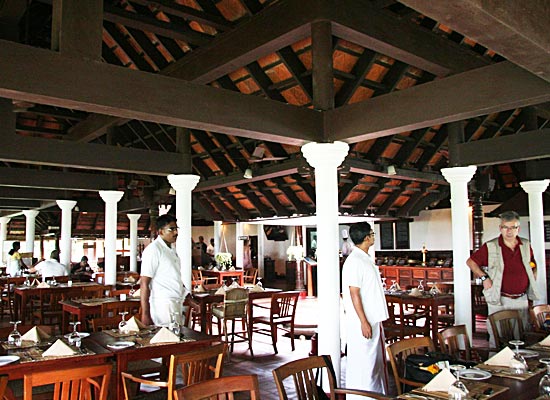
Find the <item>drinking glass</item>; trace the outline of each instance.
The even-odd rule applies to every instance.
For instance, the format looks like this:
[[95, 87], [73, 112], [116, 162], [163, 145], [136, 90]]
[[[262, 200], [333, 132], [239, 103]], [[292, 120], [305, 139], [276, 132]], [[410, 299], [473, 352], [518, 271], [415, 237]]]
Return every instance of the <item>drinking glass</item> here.
[[259, 287], [263, 287], [262, 281], [262, 277], [259, 277], [258, 275], [257, 280], [257, 286]]
[[417, 287], [419, 291], [424, 292], [423, 280], [419, 280], [419, 283]]
[[122, 311], [124, 312], [119, 312], [119, 315], [121, 315], [121, 320], [119, 323], [118, 328], [120, 333], [126, 333], [126, 327], [127, 323], [125, 319], [125, 316], [129, 313], [126, 311]]
[[460, 368], [454, 368], [453, 371], [458, 379], [450, 386], [448, 400], [460, 400], [467, 399], [469, 391], [464, 384], [460, 379]]
[[383, 290], [386, 291], [387, 288], [386, 281], [387, 278], [385, 277], [381, 277]]
[[543, 396], [544, 399], [550, 399], [550, 358], [541, 358], [538, 362], [545, 364], [547, 369], [547, 370], [546, 374], [542, 377], [539, 383], [539, 394]]
[[392, 280], [392, 284], [389, 289], [390, 293], [393, 293], [397, 291], [397, 287], [396, 280]]
[[237, 279], [236, 277], [232, 277], [232, 282], [230, 286], [232, 288], [238, 288], [239, 286], [238, 282], [237, 284]]
[[430, 289], [430, 295], [435, 296], [439, 294], [439, 289], [438, 289], [436, 284], [434, 283], [432, 287]]
[[20, 347], [22, 343], [22, 338], [21, 340], [22, 335], [20, 333], [17, 329], [17, 325], [21, 323], [21, 321], [10, 321], [10, 324], [14, 325], [13, 331], [8, 335], [8, 343], [13, 345], [17, 347]]
[[519, 347], [525, 343], [520, 340], [512, 340], [508, 342], [515, 347], [515, 353], [510, 363], [513, 374], [521, 374], [526, 372], [528, 368], [527, 363], [525, 359], [519, 352]]
[[170, 330], [175, 334], [179, 336], [180, 334], [181, 329], [180, 324], [178, 321], [178, 314], [177, 312], [173, 312], [172, 314], [171, 312], [171, 321], [169, 325], [169, 330]]
[[132, 297], [134, 296], [136, 291], [134, 287], [135, 287], [135, 285], [133, 282], [131, 285], [131, 288], [129, 292], [129, 296]]
[[70, 325], [72, 325], [73, 329], [68, 338], [68, 343], [77, 347], [78, 348], [80, 348], [81, 344], [81, 337], [78, 331], [77, 330], [77, 326], [81, 324], [81, 322], [80, 321], [77, 321], [73, 322], [69, 322]]

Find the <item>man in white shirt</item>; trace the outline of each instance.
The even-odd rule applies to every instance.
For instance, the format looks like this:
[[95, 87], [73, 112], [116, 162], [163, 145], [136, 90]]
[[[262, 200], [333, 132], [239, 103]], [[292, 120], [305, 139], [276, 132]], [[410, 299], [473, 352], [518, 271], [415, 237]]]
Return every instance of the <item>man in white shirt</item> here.
[[171, 317], [174, 313], [181, 325], [183, 301], [189, 292], [182, 282], [180, 260], [176, 251], [172, 246], [176, 241], [178, 234], [178, 229], [175, 217], [166, 213], [157, 219], [158, 236], [144, 251], [142, 257], [140, 290], [141, 294], [142, 322], [147, 325], [168, 326], [171, 321]]
[[59, 250], [53, 250], [50, 255], [50, 260], [45, 260], [35, 265], [33, 268], [29, 269], [29, 272], [33, 273], [36, 272], [40, 274], [44, 278], [48, 278], [56, 276], [67, 276], [68, 274], [67, 268], [59, 262]]
[[[362, 222], [351, 225], [349, 232], [351, 240], [356, 244], [351, 253], [347, 258], [343, 266], [342, 285], [342, 291], [346, 315], [347, 339], [347, 349], [346, 386], [358, 389], [368, 390], [381, 393], [388, 393], [384, 335], [382, 322], [388, 318], [387, 306], [378, 268], [368, 253], [369, 248], [375, 243], [374, 233], [369, 223]], [[348, 400], [361, 397], [347, 395]]]

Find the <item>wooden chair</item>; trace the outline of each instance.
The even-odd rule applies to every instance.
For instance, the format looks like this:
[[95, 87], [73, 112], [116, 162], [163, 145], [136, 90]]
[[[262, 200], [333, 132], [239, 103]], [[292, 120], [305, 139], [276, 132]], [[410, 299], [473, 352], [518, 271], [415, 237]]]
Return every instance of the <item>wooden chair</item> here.
[[2, 316], [4, 313], [7, 308], [10, 318], [10, 320], [14, 320], [14, 286], [22, 284], [25, 280], [25, 277], [8, 277], [3, 279], [5, 284], [1, 296], [1, 301], [0, 305]]
[[516, 339], [524, 340], [524, 334], [523, 323], [519, 311], [515, 310], [503, 310], [491, 314], [488, 318], [492, 328], [495, 341], [495, 348], [500, 349], [506, 347], [509, 341]]
[[547, 316], [550, 316], [550, 304], [544, 304], [542, 305], [538, 305], [534, 306], [529, 309], [531, 322], [534, 330], [536, 332], [548, 333], [544, 326], [544, 322]]
[[388, 345], [386, 349], [389, 357], [397, 389], [399, 395], [403, 393], [403, 386], [406, 385], [417, 387], [425, 386], [425, 383], [421, 383], [405, 378], [405, 361], [407, 357], [412, 354], [424, 354], [430, 351], [435, 351], [435, 346], [431, 338], [426, 336], [427, 337], [416, 337], [402, 340]]
[[203, 283], [203, 279], [202, 274], [200, 270], [192, 270], [192, 287], [194, 288], [195, 286], [202, 285]]
[[121, 316], [118, 315], [110, 317], [103, 317], [93, 318], [90, 323], [91, 328], [93, 332], [99, 332], [104, 330], [117, 329], [118, 325], [121, 320]]
[[476, 320], [478, 316], [486, 320], [488, 316], [488, 306], [486, 302], [485, 296], [483, 294], [483, 285], [472, 285], [471, 288], [472, 317], [472, 322], [473, 332], [477, 331], [476, 330]]
[[138, 385], [145, 384], [161, 388], [161, 390], [152, 393], [148, 393], [142, 397], [149, 399], [152, 397], [172, 400], [174, 392], [176, 389], [176, 376], [179, 369], [183, 378], [183, 385], [187, 386], [211, 379], [219, 378], [222, 374], [223, 362], [223, 358], [226, 351], [226, 344], [218, 344], [199, 350], [183, 354], [173, 355], [170, 358], [170, 362], [167, 376], [161, 378], [161, 380], [154, 380], [148, 379], [124, 372], [122, 372], [122, 376], [125, 396], [125, 400], [136, 399], [137, 396], [131, 396], [130, 383], [133, 382]]
[[[338, 388], [336, 384], [335, 374], [330, 356], [326, 355], [322, 356], [311, 356], [286, 363], [277, 368], [272, 371], [277, 387], [280, 400], [287, 400], [290, 398], [300, 400], [319, 399], [320, 391], [316, 377], [325, 372], [328, 379], [329, 387], [330, 391], [329, 395], [331, 400], [339, 399], [340, 398], [344, 399], [346, 394], [351, 394], [363, 396], [375, 399], [388, 399], [392, 398], [379, 393], [361, 390]], [[295, 393], [287, 393], [287, 388], [293, 382], [295, 389]], [[285, 381], [289, 378], [293, 378], [288, 380], [288, 384], [285, 387]]]
[[111, 364], [82, 367], [77, 367], [69, 369], [30, 373], [24, 375], [24, 400], [31, 400], [33, 396], [33, 388], [39, 386], [54, 385], [53, 400], [79, 399], [80, 400], [107, 400], [108, 391], [112, 368]]
[[[416, 314], [416, 317], [412, 317], [412, 313], [406, 311], [406, 304], [400, 300], [393, 303], [388, 303], [389, 317], [383, 324], [386, 335], [387, 333], [386, 341], [390, 341], [401, 340], [407, 338], [421, 336], [428, 336], [430, 328], [427, 317], [422, 313]], [[422, 318], [425, 319], [422, 326], [417, 326], [417, 321]]]
[[39, 325], [60, 325], [62, 320], [62, 306], [59, 302], [67, 298], [67, 291], [62, 291], [57, 289], [55, 290], [45, 290], [41, 292], [35, 309], [32, 314], [33, 318], [37, 320]]
[[229, 376], [201, 382], [193, 385], [176, 390], [174, 394], [175, 400], [195, 400], [208, 399], [212, 400], [221, 399], [233, 399], [235, 394], [241, 393], [251, 400], [260, 400], [260, 395], [259, 384], [257, 375], [240, 375], [238, 376]]
[[102, 304], [102, 317], [118, 316], [122, 312], [128, 312], [127, 320], [131, 316], [140, 314], [140, 302], [132, 300], [127, 300], [123, 301], [109, 302]]
[[[270, 312], [269, 316], [258, 316], [253, 318], [253, 328], [253, 332], [264, 334], [271, 335], [273, 347], [276, 354], [278, 353], [277, 346], [277, 329], [280, 329], [290, 334], [291, 340], [291, 350], [295, 351], [294, 334], [294, 330], [296, 309], [300, 293], [299, 291], [286, 292], [276, 293], [272, 295], [270, 307], [269, 308]], [[254, 329], [257, 324], [269, 325], [269, 329], [263, 328]], [[253, 305], [260, 308], [267, 308], [259, 304]], [[288, 328], [284, 327], [288, 324]]]
[[[220, 327], [220, 322], [222, 325], [223, 334], [226, 343], [230, 343], [229, 354], [233, 352], [234, 342], [248, 342], [250, 352], [253, 357], [252, 342], [248, 327], [248, 291], [243, 288], [232, 288], [225, 292], [223, 304], [213, 304], [211, 311], [213, 317], [217, 318], [218, 324], [218, 331], [221, 332]], [[242, 331], [235, 331], [235, 321], [239, 319], [242, 323]], [[228, 333], [227, 324], [231, 320], [231, 333]]]
[[105, 295], [105, 288], [96, 286], [84, 286], [83, 288], [82, 286], [81, 297], [84, 298], [92, 299], [99, 298], [103, 298]]
[[244, 269], [243, 280], [244, 286], [253, 286], [256, 284], [256, 280], [258, 271], [258, 269], [254, 267], [250, 267], [252, 268], [248, 268]]
[[453, 358], [469, 361], [473, 361], [482, 362], [486, 360], [490, 349], [487, 349], [472, 348], [470, 342], [469, 336], [465, 325], [459, 325], [450, 327], [443, 330], [438, 333], [438, 340], [441, 351], [452, 356]]

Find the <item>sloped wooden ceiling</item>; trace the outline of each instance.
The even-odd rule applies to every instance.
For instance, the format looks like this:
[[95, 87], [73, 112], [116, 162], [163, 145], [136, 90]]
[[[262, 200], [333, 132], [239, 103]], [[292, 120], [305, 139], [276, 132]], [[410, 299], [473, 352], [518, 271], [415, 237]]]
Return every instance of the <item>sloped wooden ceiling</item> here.
[[[372, 214], [385, 218], [406, 218], [448, 202], [449, 188], [439, 171], [444, 167], [474, 164], [481, 166], [477, 174], [489, 175], [495, 187], [484, 192], [485, 202], [502, 202], [519, 192], [519, 181], [548, 177], [548, 169], [532, 167], [550, 154], [546, 126], [550, 118], [549, 55], [537, 21], [547, 12], [533, 4], [507, 5], [494, 10], [481, 1], [433, 2], [424, 1], [306, 0], [267, 1], [251, 0], [116, 0], [82, 2], [37, 0], [25, 3], [7, 0], [0, 7], [0, 97], [0, 115], [4, 129], [1, 137], [0, 212], [5, 216], [26, 208], [41, 208], [38, 223], [43, 231], [59, 222], [55, 199], [78, 199], [75, 231], [102, 235], [102, 203], [96, 191], [111, 189], [126, 191], [120, 207], [119, 229], [127, 228], [125, 212], [142, 213], [140, 229], [147, 230], [149, 210], [175, 201], [165, 177], [171, 173], [195, 173], [202, 178], [193, 193], [193, 219], [196, 224], [311, 213], [315, 212], [315, 176], [301, 155], [300, 146], [306, 142], [342, 140], [350, 144], [350, 154], [339, 170], [339, 211], [353, 215]], [[11, 233], [17, 235], [25, 220], [18, 215], [11, 220]], [[248, 168], [252, 169], [252, 179], [242, 178]], [[508, 22], [520, 18], [521, 24]]]

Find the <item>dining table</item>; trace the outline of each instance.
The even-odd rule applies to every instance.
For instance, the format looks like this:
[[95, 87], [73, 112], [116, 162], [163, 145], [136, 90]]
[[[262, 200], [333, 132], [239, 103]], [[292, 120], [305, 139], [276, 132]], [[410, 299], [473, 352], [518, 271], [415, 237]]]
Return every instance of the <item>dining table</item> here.
[[[116, 368], [115, 391], [117, 400], [125, 400], [121, 373], [129, 371], [129, 362], [148, 360], [156, 358], [163, 358], [165, 361], [170, 355], [184, 353], [200, 349], [209, 346], [220, 341], [217, 337], [208, 335], [183, 327], [181, 327], [180, 342], [164, 343], [150, 343], [151, 338], [157, 333], [159, 328], [153, 328], [143, 331], [138, 334], [122, 335], [118, 333], [118, 330], [111, 330], [91, 333], [90, 340], [111, 352], [116, 362]], [[119, 342], [129, 342], [129, 346], [113, 348]]]
[[243, 287], [244, 283], [244, 270], [236, 270], [238, 269], [232, 270], [229, 269], [225, 270], [216, 270], [212, 269], [210, 270], [204, 269], [200, 271], [204, 277], [213, 277], [217, 278], [217, 284], [222, 284], [228, 278], [232, 278], [234, 277], [238, 279], [238, 284]]

